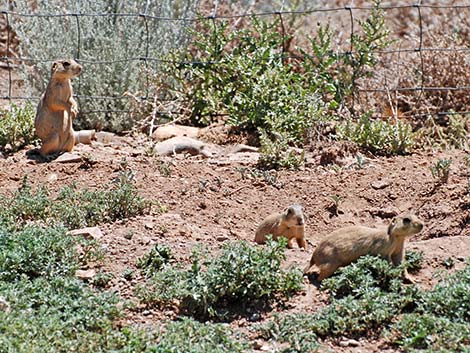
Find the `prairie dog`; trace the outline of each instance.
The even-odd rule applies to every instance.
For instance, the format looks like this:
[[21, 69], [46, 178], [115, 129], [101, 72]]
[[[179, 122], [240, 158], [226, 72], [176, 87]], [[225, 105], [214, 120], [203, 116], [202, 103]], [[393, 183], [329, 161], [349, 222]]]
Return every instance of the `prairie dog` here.
[[256, 230], [255, 238], [255, 242], [259, 244], [264, 244], [266, 241], [266, 237], [268, 234], [272, 234], [273, 240], [277, 240], [281, 236], [288, 238], [288, 248], [292, 248], [295, 239], [300, 247], [306, 250], [307, 248], [307, 243], [304, 236], [305, 228], [305, 222], [301, 205], [292, 205], [287, 207], [283, 213], [274, 213], [265, 218]]
[[75, 143], [86, 141], [94, 136], [94, 130], [91, 130], [86, 133], [79, 134], [73, 130], [72, 119], [75, 118], [78, 112], [78, 107], [77, 103], [73, 97], [73, 91], [71, 83], [71, 79], [78, 76], [81, 72], [82, 66], [72, 59], [54, 61], [51, 70], [51, 76], [48, 85], [39, 102], [36, 113], [35, 124], [36, 135], [41, 139], [42, 145], [39, 151], [42, 156], [60, 152], [69, 152], [73, 150]]
[[[304, 270], [304, 274], [310, 274], [315, 266], [319, 269], [318, 281], [330, 276], [340, 267], [345, 266], [356, 260], [361, 256], [366, 255], [379, 255], [387, 260], [396, 266], [402, 262], [404, 257], [404, 243], [406, 238], [420, 232], [423, 228], [423, 222], [414, 215], [411, 214], [400, 217], [395, 217], [388, 226], [377, 228], [372, 228], [361, 226], [350, 226], [339, 229], [333, 232], [321, 241], [313, 253], [309, 264]], [[406, 272], [404, 277], [408, 276]]]

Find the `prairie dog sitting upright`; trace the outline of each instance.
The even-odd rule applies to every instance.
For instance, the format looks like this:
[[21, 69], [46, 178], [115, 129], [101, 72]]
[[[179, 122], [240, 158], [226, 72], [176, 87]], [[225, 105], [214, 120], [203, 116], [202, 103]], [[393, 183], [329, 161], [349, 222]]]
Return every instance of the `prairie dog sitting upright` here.
[[282, 213], [274, 213], [265, 218], [256, 230], [255, 241], [259, 244], [264, 244], [266, 241], [266, 237], [268, 234], [272, 234], [273, 240], [277, 240], [281, 236], [288, 238], [288, 248], [292, 248], [295, 239], [300, 247], [306, 250], [307, 248], [307, 244], [304, 233], [305, 231], [305, 222], [301, 205], [291, 205]]
[[78, 107], [77, 103], [73, 97], [73, 91], [71, 83], [71, 79], [78, 76], [81, 72], [82, 66], [72, 59], [54, 61], [51, 70], [51, 76], [48, 85], [39, 102], [36, 113], [35, 124], [36, 135], [41, 139], [42, 145], [39, 151], [42, 156], [62, 152], [71, 152], [75, 144], [81, 142], [86, 143], [94, 137], [94, 130], [86, 130], [75, 132], [72, 125], [72, 119], [75, 118], [78, 112]]
[[384, 258], [396, 266], [402, 262], [404, 257], [404, 244], [406, 238], [418, 233], [423, 229], [423, 222], [413, 214], [400, 217], [395, 217], [388, 226], [377, 228], [371, 228], [363, 226], [350, 226], [339, 229], [331, 233], [319, 243], [312, 256], [309, 264], [304, 270], [304, 274], [311, 274], [316, 266], [319, 270], [318, 281], [330, 276], [340, 267], [345, 266], [356, 260], [361, 256], [368, 255], [378, 255]]

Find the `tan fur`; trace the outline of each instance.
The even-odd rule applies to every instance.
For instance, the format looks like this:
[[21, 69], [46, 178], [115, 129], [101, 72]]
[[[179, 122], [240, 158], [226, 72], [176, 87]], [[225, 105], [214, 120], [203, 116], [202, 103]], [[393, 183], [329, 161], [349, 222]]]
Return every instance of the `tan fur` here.
[[71, 79], [78, 76], [80, 74], [82, 67], [72, 59], [67, 60], [60, 60], [53, 63], [51, 70], [51, 77], [46, 89], [42, 96], [38, 106], [35, 121], [35, 125], [36, 135], [42, 140], [42, 145], [39, 152], [43, 156], [60, 152], [68, 152], [72, 151], [76, 140], [72, 124], [72, 119], [78, 114], [78, 107], [77, 103], [73, 97], [73, 91], [71, 83]]
[[292, 249], [294, 240], [296, 240], [300, 248], [307, 249], [307, 243], [305, 239], [305, 223], [301, 205], [291, 205], [282, 213], [274, 213], [265, 218], [261, 224], [257, 228], [255, 236], [255, 241], [259, 244], [264, 244], [266, 241], [266, 237], [268, 234], [272, 234], [273, 240], [277, 240], [280, 236], [288, 238], [288, 247]]
[[394, 265], [398, 265], [402, 262], [404, 255], [404, 243], [406, 238], [420, 232], [423, 227], [423, 222], [414, 215], [406, 215], [402, 217], [395, 217], [388, 227], [372, 228], [361, 226], [350, 226], [336, 230], [321, 241], [313, 253], [309, 264], [304, 270], [304, 274], [311, 274], [316, 266], [319, 270], [318, 281], [330, 276], [340, 267], [345, 266], [356, 260], [361, 256], [368, 255], [378, 255], [386, 259]]

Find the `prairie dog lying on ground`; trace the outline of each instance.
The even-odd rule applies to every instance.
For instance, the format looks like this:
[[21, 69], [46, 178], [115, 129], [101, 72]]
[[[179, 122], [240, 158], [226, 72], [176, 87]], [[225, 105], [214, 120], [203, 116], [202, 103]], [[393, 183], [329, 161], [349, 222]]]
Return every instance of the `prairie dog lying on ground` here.
[[296, 240], [300, 248], [307, 249], [307, 244], [304, 233], [305, 231], [305, 222], [301, 205], [291, 205], [282, 213], [274, 213], [265, 218], [256, 230], [255, 241], [259, 244], [264, 244], [266, 241], [266, 237], [268, 234], [272, 234], [273, 240], [277, 240], [281, 236], [288, 238], [288, 247], [292, 249], [294, 240]]
[[387, 260], [396, 266], [402, 262], [404, 257], [404, 243], [406, 238], [418, 233], [423, 229], [424, 223], [414, 215], [411, 214], [400, 217], [395, 217], [387, 227], [371, 228], [363, 226], [350, 226], [339, 229], [333, 232], [321, 241], [313, 253], [309, 264], [304, 270], [304, 274], [311, 274], [316, 266], [319, 270], [318, 281], [330, 276], [340, 267], [345, 266], [356, 260], [361, 256], [368, 255], [379, 255]]

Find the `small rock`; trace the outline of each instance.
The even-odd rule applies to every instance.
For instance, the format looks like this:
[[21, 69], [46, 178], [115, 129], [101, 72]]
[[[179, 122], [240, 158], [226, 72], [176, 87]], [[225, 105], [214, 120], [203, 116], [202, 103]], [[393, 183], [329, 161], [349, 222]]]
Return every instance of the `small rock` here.
[[75, 272], [75, 276], [80, 279], [83, 280], [89, 280], [95, 277], [96, 276], [96, 272], [94, 269], [90, 269], [88, 270], [78, 270]]
[[77, 236], [83, 236], [84, 238], [98, 240], [102, 238], [103, 236], [102, 232], [101, 232], [100, 228], [96, 227], [87, 227], [79, 229], [73, 230], [72, 230], [67, 233], [68, 235]]
[[144, 225], [145, 228], [150, 230], [154, 228], [154, 224], [151, 222], [146, 222]]
[[62, 154], [59, 157], [53, 161], [56, 163], [73, 163], [80, 162], [82, 161], [82, 157], [80, 155], [72, 153], [66, 152]]
[[58, 179], [58, 177], [56, 173], [54, 173], [50, 175], [47, 178], [47, 182], [52, 183], [56, 182]]
[[141, 313], [145, 316], [147, 316], [151, 315], [151, 311], [147, 310], [145, 310]]
[[187, 126], [175, 124], [170, 124], [172, 125], [161, 126], [156, 129], [152, 134], [152, 138], [158, 141], [163, 141], [174, 137], [178, 137], [185, 136], [193, 138], [197, 138], [199, 134], [200, 129], [196, 127]]
[[108, 144], [112, 142], [114, 138], [115, 135], [113, 133], [101, 131], [95, 133], [95, 137], [98, 143], [99, 142], [104, 144]]
[[371, 187], [376, 190], [383, 189], [389, 186], [390, 185], [390, 181], [383, 180], [379, 180], [371, 183]]

